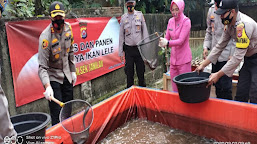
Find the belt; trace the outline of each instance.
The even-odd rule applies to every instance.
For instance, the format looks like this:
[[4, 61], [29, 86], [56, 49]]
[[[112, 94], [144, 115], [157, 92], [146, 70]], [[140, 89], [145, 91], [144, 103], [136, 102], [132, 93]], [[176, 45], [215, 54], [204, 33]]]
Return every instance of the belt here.
[[257, 53], [253, 54], [252, 56], [248, 57], [243, 57], [247, 60], [256, 59], [257, 57]]
[[136, 46], [131, 46], [124, 44], [124, 46], [126, 46], [128, 48], [139, 48]]

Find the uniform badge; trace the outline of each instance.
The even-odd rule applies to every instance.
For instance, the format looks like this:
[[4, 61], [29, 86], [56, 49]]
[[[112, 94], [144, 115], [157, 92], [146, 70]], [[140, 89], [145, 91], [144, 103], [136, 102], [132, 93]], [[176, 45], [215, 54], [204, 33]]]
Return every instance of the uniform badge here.
[[136, 15], [136, 19], [139, 19], [138, 15], [137, 17]]
[[70, 49], [71, 48], [67, 48], [67, 53], [69, 53]]
[[216, 16], [212, 15], [211, 14], [210, 19], [214, 19], [215, 17]]
[[68, 37], [70, 36], [70, 33], [66, 33], [65, 36]]
[[137, 30], [140, 30], [140, 26], [137, 26]]
[[243, 25], [242, 23], [238, 25], [236, 29], [237, 29], [237, 37], [240, 37], [238, 38], [242, 37], [242, 33], [244, 28], [244, 23]]
[[60, 5], [58, 4], [56, 4], [55, 7], [56, 10], [59, 10], [60, 9]]
[[58, 59], [59, 58], [59, 54], [56, 54], [55, 57], [55, 59]]
[[80, 34], [82, 39], [86, 39], [87, 37], [87, 23], [85, 22], [79, 22], [80, 30], [81, 33]]
[[43, 39], [42, 46], [43, 49], [45, 49], [49, 46], [49, 42], [45, 39]]
[[59, 40], [56, 38], [52, 40], [52, 43], [55, 43]]
[[173, 31], [172, 27], [170, 30], [169, 28], [169, 31]]
[[236, 28], [237, 32], [237, 38], [236, 47], [238, 48], [242, 48], [244, 49], [248, 47], [250, 43], [250, 41], [245, 31], [245, 27], [244, 23], [239, 23], [241, 24], [238, 24]]

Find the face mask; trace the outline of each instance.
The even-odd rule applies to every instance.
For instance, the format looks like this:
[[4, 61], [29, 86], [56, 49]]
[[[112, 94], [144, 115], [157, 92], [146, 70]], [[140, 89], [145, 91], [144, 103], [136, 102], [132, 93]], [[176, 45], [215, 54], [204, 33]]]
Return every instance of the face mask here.
[[52, 21], [52, 24], [55, 29], [60, 30], [61, 30], [62, 26], [63, 28], [64, 23], [64, 19], [60, 19], [58, 20]]
[[229, 18], [231, 13], [231, 11], [228, 16], [224, 18], [221, 19], [223, 24], [226, 25], [230, 24], [233, 18], [234, 17], [230, 18]]
[[134, 5], [128, 5], [127, 8], [129, 12], [133, 12], [134, 8]]

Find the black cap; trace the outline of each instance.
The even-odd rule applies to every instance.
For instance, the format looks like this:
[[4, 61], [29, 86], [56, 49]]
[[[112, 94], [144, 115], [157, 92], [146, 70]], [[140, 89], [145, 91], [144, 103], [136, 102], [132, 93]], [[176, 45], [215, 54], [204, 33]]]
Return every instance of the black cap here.
[[135, 2], [135, 0], [126, 0], [126, 3], [131, 2]]
[[217, 4], [218, 9], [221, 1], [222, 0], [214, 0]]
[[65, 14], [65, 10], [64, 6], [61, 2], [57, 1], [54, 1], [50, 6], [49, 8], [50, 16], [53, 18], [58, 15], [63, 16], [64, 18]]
[[219, 7], [215, 12], [216, 14], [221, 15], [227, 12], [228, 10], [237, 8], [238, 6], [238, 0], [221, 0], [221, 1], [218, 7]]

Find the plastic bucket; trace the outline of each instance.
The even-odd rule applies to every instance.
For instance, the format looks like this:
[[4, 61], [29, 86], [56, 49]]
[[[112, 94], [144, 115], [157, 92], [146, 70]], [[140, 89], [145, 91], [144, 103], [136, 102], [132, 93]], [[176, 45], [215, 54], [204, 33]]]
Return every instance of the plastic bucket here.
[[36, 112], [32, 113], [28, 113], [17, 115], [11, 117], [11, 120], [17, 133], [17, 143], [23, 144], [28, 143], [38, 143], [45, 142], [46, 136], [45, 138], [45, 133], [46, 127], [50, 121], [51, 120], [50, 115], [49, 115], [45, 113]]
[[173, 78], [173, 80], [176, 84], [178, 89], [180, 100], [187, 103], [197, 103], [202, 102], [208, 100], [210, 96], [210, 91], [211, 87], [210, 85], [207, 89], [206, 87], [208, 83], [208, 78], [209, 80], [210, 73], [204, 72], [200, 72], [200, 74], [199, 74], [196, 72], [191, 72], [187, 73], [181, 74]]

